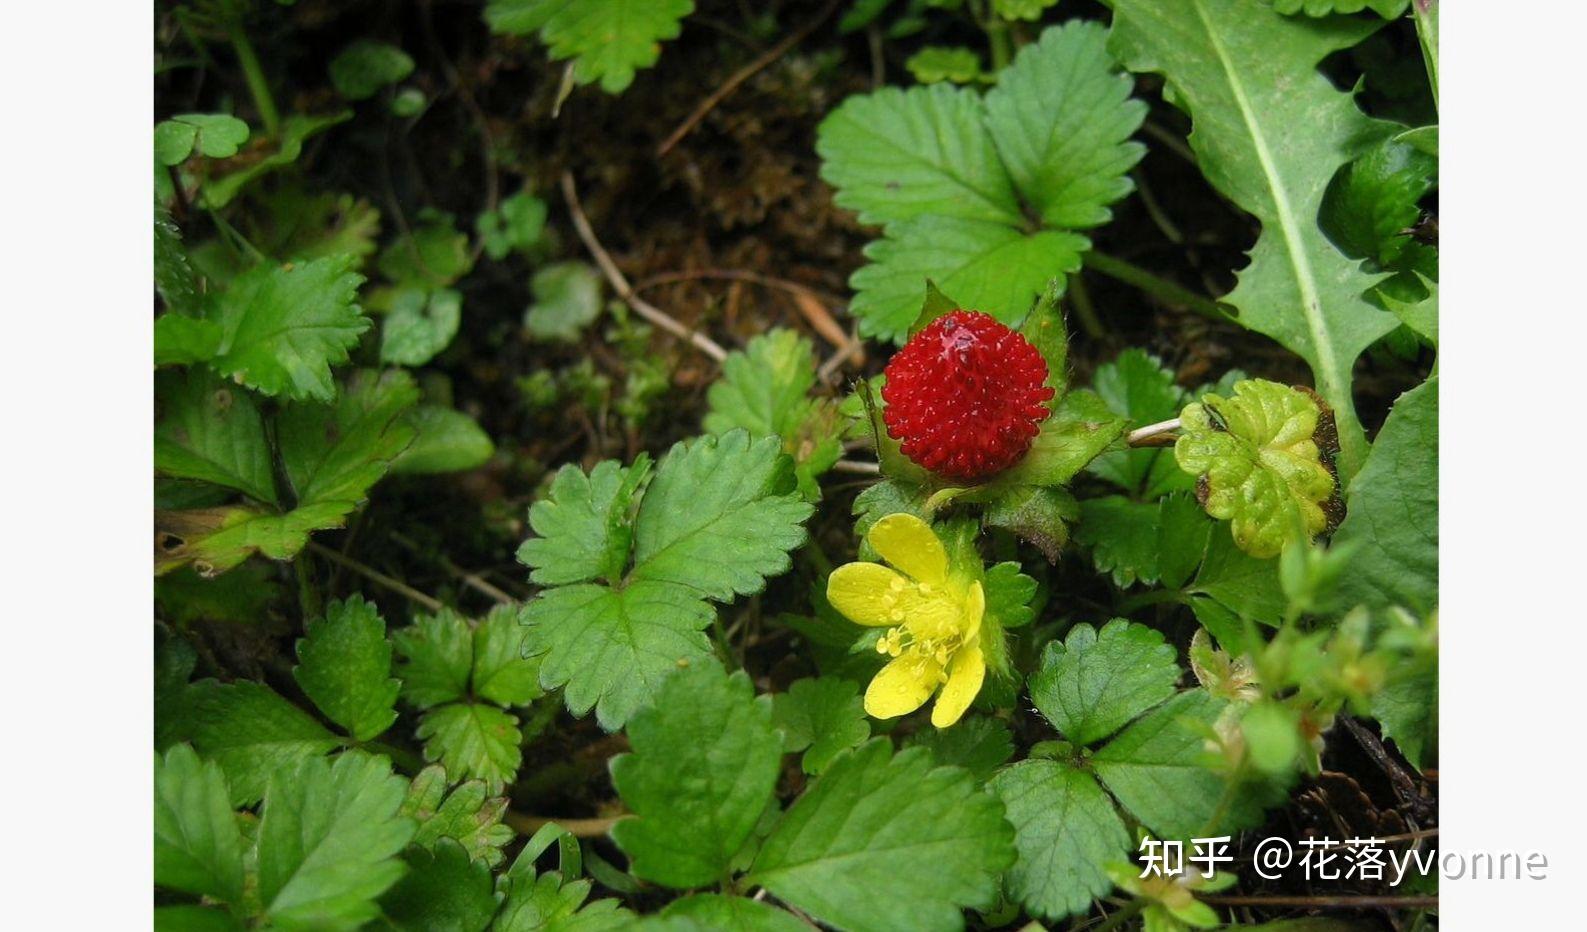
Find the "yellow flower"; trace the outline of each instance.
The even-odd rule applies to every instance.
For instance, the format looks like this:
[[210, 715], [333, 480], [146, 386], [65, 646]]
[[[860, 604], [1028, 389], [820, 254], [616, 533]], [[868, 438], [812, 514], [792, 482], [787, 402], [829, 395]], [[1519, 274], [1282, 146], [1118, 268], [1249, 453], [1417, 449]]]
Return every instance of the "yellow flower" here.
[[926, 522], [905, 512], [880, 518], [866, 535], [869, 543], [895, 570], [877, 563], [859, 562], [839, 566], [828, 578], [827, 598], [833, 607], [857, 624], [890, 629], [877, 640], [877, 650], [894, 658], [871, 681], [864, 699], [866, 712], [879, 720], [904, 715], [918, 709], [941, 687], [931, 718], [934, 726], [943, 729], [957, 722], [981, 688], [987, 669], [980, 636], [986, 601], [980, 581], [950, 574], [948, 556], [942, 543]]

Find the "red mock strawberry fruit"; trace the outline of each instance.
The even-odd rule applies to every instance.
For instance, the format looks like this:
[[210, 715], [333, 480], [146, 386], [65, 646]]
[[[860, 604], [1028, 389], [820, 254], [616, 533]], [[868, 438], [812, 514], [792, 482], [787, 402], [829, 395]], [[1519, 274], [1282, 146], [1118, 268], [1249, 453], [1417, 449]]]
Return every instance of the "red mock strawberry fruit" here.
[[1013, 465], [1027, 452], [1049, 412], [1045, 404], [1055, 396], [1052, 388], [1044, 386], [1049, 370], [1040, 352], [1022, 336], [985, 313], [958, 310], [936, 319], [908, 341], [886, 366], [884, 419], [888, 435], [900, 442], [903, 453], [913, 462], [942, 477], [961, 482], [979, 482]]

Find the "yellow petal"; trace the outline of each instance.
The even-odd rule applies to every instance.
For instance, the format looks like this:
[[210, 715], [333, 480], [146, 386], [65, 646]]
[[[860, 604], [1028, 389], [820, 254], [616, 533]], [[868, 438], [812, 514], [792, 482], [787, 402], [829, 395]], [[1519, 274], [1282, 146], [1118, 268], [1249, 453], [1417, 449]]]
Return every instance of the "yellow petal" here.
[[873, 678], [866, 691], [864, 705], [866, 712], [873, 717], [883, 719], [905, 715], [921, 707], [936, 688], [941, 667], [929, 658], [923, 658], [917, 651], [907, 650], [903, 655], [891, 661]]
[[[900, 621], [892, 617], [893, 610], [897, 607], [896, 598], [900, 590], [913, 590], [913, 586], [894, 570], [876, 563], [856, 562], [840, 566], [829, 575], [827, 597], [831, 605], [844, 616], [861, 625], [874, 626], [898, 625]], [[902, 585], [897, 589], [893, 588], [894, 581]]]
[[965, 641], [970, 641], [978, 634], [985, 612], [985, 599], [984, 590], [980, 581], [974, 581], [967, 592], [963, 607], [961, 622], [963, 626], [962, 636]]
[[931, 719], [936, 728], [946, 728], [956, 723], [966, 710], [980, 690], [983, 683], [986, 669], [983, 654], [978, 641], [973, 641], [955, 653], [949, 665], [948, 678], [933, 708]]
[[942, 585], [946, 580], [948, 561], [944, 546], [927, 523], [909, 513], [896, 513], [884, 517], [875, 523], [867, 534], [867, 540], [884, 560], [918, 581], [933, 586]]

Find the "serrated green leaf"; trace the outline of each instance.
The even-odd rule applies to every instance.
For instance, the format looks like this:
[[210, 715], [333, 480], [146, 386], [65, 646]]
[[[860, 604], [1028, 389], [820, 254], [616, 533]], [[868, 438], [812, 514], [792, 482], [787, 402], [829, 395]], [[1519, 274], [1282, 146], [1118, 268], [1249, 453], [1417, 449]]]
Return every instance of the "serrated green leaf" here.
[[[818, 129], [817, 150], [822, 160], [821, 177], [838, 190], [833, 201], [858, 213], [861, 223], [880, 225], [927, 216], [983, 221], [1005, 228], [1019, 224], [1022, 219], [1012, 182], [982, 124], [982, 103], [975, 92], [940, 84], [909, 89], [884, 88], [872, 94], [852, 96], [823, 120]], [[899, 335], [913, 319], [912, 314], [897, 325]], [[917, 298], [921, 282], [911, 285]]]
[[1360, 547], [1340, 585], [1340, 594], [1348, 601], [1382, 606], [1397, 603], [1425, 611], [1437, 605], [1438, 593], [1438, 382], [1437, 376], [1398, 398], [1363, 467], [1349, 488], [1347, 516], [1333, 539], [1335, 544]]
[[1182, 470], [1201, 478], [1205, 490], [1197, 493], [1208, 513], [1217, 519], [1230, 520], [1235, 541], [1251, 555], [1261, 558], [1273, 556], [1299, 531], [1314, 536], [1326, 529], [1329, 520], [1322, 504], [1336, 493], [1334, 476], [1324, 464], [1314, 438], [1321, 414], [1314, 399], [1292, 388], [1260, 379], [1236, 382], [1234, 395], [1226, 399], [1215, 394], [1204, 395], [1201, 402], [1187, 405], [1181, 415], [1181, 434], [1173, 450]]
[[156, 319], [154, 325], [154, 362], [156, 366], [185, 365], [210, 361], [219, 350], [223, 336], [220, 326], [211, 321], [187, 317], [174, 313], [167, 313]]
[[1122, 619], [1114, 619], [1098, 630], [1085, 623], [1073, 627], [1064, 641], [1050, 641], [1044, 651], [1039, 671], [1030, 679], [1030, 695], [1037, 708], [1065, 738], [1078, 744], [1091, 744], [1113, 733], [1127, 722], [1171, 696], [1180, 673], [1174, 648], [1154, 629]]
[[[1128, 419], [1130, 427], [1140, 427], [1165, 421], [1177, 416], [1187, 399], [1187, 393], [1176, 384], [1174, 374], [1155, 357], [1142, 350], [1131, 348], [1121, 353], [1112, 361], [1098, 368], [1093, 380], [1093, 388], [1113, 412]], [[1191, 489], [1194, 479], [1179, 468], [1170, 449], [1147, 448], [1108, 452], [1097, 458], [1088, 468], [1091, 473], [1116, 484], [1131, 494], [1144, 499], [1154, 499], [1171, 490]]]
[[494, 932], [605, 932], [629, 928], [638, 919], [615, 899], [603, 899], [585, 904], [592, 887], [591, 880], [577, 880], [564, 883], [560, 874], [551, 872], [535, 877], [531, 871], [512, 875], [505, 900], [492, 928]]
[[339, 93], [351, 100], [366, 100], [384, 87], [401, 81], [413, 72], [415, 65], [412, 57], [396, 46], [369, 39], [359, 39], [347, 46], [330, 61], [328, 68], [332, 84]]
[[664, 678], [682, 664], [709, 662], [710, 644], [702, 632], [712, 622], [713, 612], [696, 591], [672, 584], [637, 581], [618, 591], [600, 585], [581, 584], [548, 589], [524, 607], [521, 618], [528, 627], [527, 654], [542, 655], [540, 681], [547, 690], [562, 687], [567, 708], [575, 715], [585, 715], [594, 707], [600, 725], [611, 732], [621, 727], [643, 705], [650, 701]]
[[1131, 838], [1112, 803], [1089, 774], [1054, 760], [1025, 760], [998, 774], [988, 786], [1004, 802], [1009, 820], [1014, 827], [1019, 858], [1006, 876], [1009, 893], [1033, 914], [1053, 921], [1088, 910], [1092, 900], [1113, 888], [1104, 865], [1128, 857]]
[[1419, 201], [1437, 185], [1437, 158], [1395, 139], [1386, 139], [1340, 169], [1327, 187], [1318, 218], [1321, 228], [1338, 247], [1349, 256], [1371, 260], [1383, 267], [1394, 266], [1414, 242], [1407, 233], [1420, 217]]
[[[748, 879], [819, 920], [836, 926], [883, 930], [951, 930], [963, 927], [963, 907], [987, 907], [996, 899], [1000, 874], [1014, 862], [1013, 835], [997, 799], [980, 791], [970, 772], [952, 767], [934, 768], [928, 751], [913, 748], [894, 755], [887, 739], [876, 739], [839, 757], [792, 806], [762, 844]], [[911, 904], [907, 913], [895, 909], [900, 901]]]
[[1080, 502], [1080, 519], [1074, 531], [1074, 540], [1087, 549], [1098, 572], [1110, 574], [1115, 585], [1122, 589], [1140, 582], [1150, 584], [1158, 580], [1158, 551], [1159, 509], [1156, 503], [1134, 501], [1123, 496], [1113, 495]]
[[1291, 14], [1301, 13], [1309, 17], [1324, 17], [1336, 14], [1351, 14], [1370, 9], [1386, 19], [1392, 19], [1402, 15], [1411, 0], [1264, 0], [1280, 13]]
[[211, 761], [201, 761], [190, 746], [178, 743], [162, 757], [156, 755], [154, 774], [154, 885], [234, 904], [241, 903], [244, 882], [243, 839], [231, 806], [226, 779], [219, 765]]
[[380, 913], [374, 900], [403, 874], [403, 863], [396, 857], [414, 833], [413, 821], [397, 814], [405, 792], [405, 780], [391, 773], [389, 760], [351, 749], [331, 763], [321, 758], [306, 759], [293, 768], [279, 771], [270, 778], [258, 831], [258, 892], [267, 917], [276, 927], [291, 929], [357, 929]]
[[501, 822], [509, 804], [505, 797], [489, 797], [484, 782], [475, 780], [464, 782], [448, 793], [448, 780], [443, 766], [430, 765], [413, 778], [399, 813], [414, 819], [419, 826], [410, 844], [432, 849], [440, 839], [448, 839], [460, 843], [472, 858], [490, 867], [498, 866], [503, 860], [503, 847], [515, 838], [514, 830]]
[[207, 758], [218, 762], [225, 773], [234, 805], [249, 806], [259, 801], [272, 774], [283, 767], [289, 769], [307, 759], [316, 758], [339, 746], [341, 741], [309, 715], [261, 683], [246, 680], [226, 685], [210, 679], [191, 685], [185, 701], [193, 745]]
[[471, 860], [461, 845], [444, 837], [428, 848], [410, 847], [403, 857], [407, 872], [380, 899], [381, 912], [399, 929], [422, 929], [437, 932], [483, 932], [497, 910], [490, 869], [485, 865]]
[[430, 210], [422, 216], [422, 222], [405, 235], [389, 244], [381, 253], [377, 261], [378, 270], [397, 287], [429, 291], [446, 288], [468, 273], [473, 267], [468, 236], [455, 228], [452, 215]]
[[650, 473], [648, 458], [626, 468], [611, 460], [601, 462], [587, 475], [576, 464], [565, 465], [556, 473], [547, 496], [536, 501], [529, 510], [530, 527], [538, 535], [523, 542], [518, 552], [518, 560], [532, 568], [531, 581], [542, 586], [586, 582], [601, 578], [614, 582], [620, 579], [628, 561], [632, 535], [630, 526], [635, 495]]
[[220, 379], [202, 369], [156, 373], [155, 394], [159, 409], [154, 436], [155, 471], [168, 476], [201, 480], [234, 489], [258, 501], [271, 504], [278, 502], [263, 421], [251, 394], [240, 387]]
[[1127, 74], [1121, 74], [1106, 47], [1107, 29], [1099, 22], [1076, 20], [1044, 31], [1039, 42], [1026, 46], [998, 79], [997, 86], [986, 96], [986, 124], [1005, 165], [1024, 199], [1033, 205], [1046, 224], [1073, 230], [1101, 225], [1111, 218], [1109, 206], [1134, 190], [1127, 173], [1145, 154], [1145, 146], [1129, 139], [1146, 117], [1146, 103], [1130, 97], [1133, 81]]
[[1125, 421], [1113, 413], [1096, 393], [1082, 389], [1066, 393], [1043, 424], [1026, 457], [995, 480], [1000, 485], [1010, 487], [1023, 485], [1044, 486], [1062, 486], [1123, 435]]
[[525, 315], [524, 326], [535, 339], [550, 341], [575, 342], [585, 328], [598, 317], [602, 309], [602, 279], [598, 272], [586, 262], [568, 261], [548, 265], [536, 271], [530, 282], [533, 300]]
[[521, 744], [522, 738], [516, 717], [492, 705], [470, 702], [455, 702], [432, 708], [425, 712], [415, 734], [424, 743], [425, 760], [440, 762], [453, 780], [480, 779], [492, 793], [513, 782], [522, 760]]
[[1418, 768], [1437, 764], [1439, 686], [1437, 665], [1434, 663], [1396, 678], [1373, 696], [1371, 712], [1381, 723], [1384, 736], [1393, 741], [1412, 766]]
[[637, 70], [653, 66], [660, 55], [660, 42], [678, 36], [681, 19], [694, 10], [693, 0], [490, 0], [484, 15], [493, 33], [521, 35], [538, 30], [553, 62], [574, 58], [574, 78], [581, 84], [599, 83], [604, 91], [618, 95], [630, 85]]
[[391, 462], [391, 474], [415, 475], [467, 471], [485, 464], [495, 454], [495, 446], [490, 437], [472, 416], [448, 407], [421, 404], [407, 411], [400, 420], [416, 435], [408, 447]]
[[785, 693], [777, 694], [773, 700], [773, 721], [783, 734], [783, 750], [790, 753], [804, 751], [801, 763], [804, 772], [812, 775], [821, 773], [841, 751], [857, 746], [870, 737], [870, 728], [856, 682], [835, 677], [796, 680]]
[[473, 634], [466, 620], [450, 609], [443, 609], [436, 614], [416, 617], [413, 624], [392, 634], [399, 659], [396, 673], [402, 682], [401, 695], [421, 710], [463, 698], [468, 694], [473, 662]]
[[154, 130], [154, 145], [156, 161], [165, 166], [175, 166], [186, 160], [195, 149], [206, 158], [228, 158], [236, 154], [240, 146], [248, 139], [250, 132], [246, 123], [228, 114], [201, 114], [191, 113], [176, 116], [157, 125]]
[[1179, 694], [1124, 730], [1091, 758], [1096, 774], [1125, 808], [1160, 839], [1186, 839], [1253, 826], [1260, 821], [1264, 807], [1283, 800], [1283, 793], [1266, 784], [1254, 784], [1228, 794], [1225, 777], [1203, 765], [1208, 732], [1227, 704], [1201, 690], [1190, 690]]
[[1183, 587], [1191, 578], [1203, 561], [1212, 527], [1212, 522], [1189, 493], [1176, 493], [1163, 498], [1158, 505], [1157, 528], [1157, 560], [1158, 580], [1166, 588], [1177, 589]]
[[771, 799], [780, 769], [782, 742], [772, 723], [770, 704], [755, 701], [752, 683], [743, 671], [728, 677], [716, 663], [702, 662], [669, 677], [656, 693], [654, 704], [633, 715], [626, 727], [633, 752], [617, 757], [610, 763], [613, 785], [636, 818], [623, 820], [613, 827], [612, 836], [631, 860], [630, 871], [644, 879], [681, 889], [708, 885], [722, 878]]
[[947, 729], [930, 729], [919, 732], [910, 737], [908, 747], [925, 747], [938, 765], [961, 767], [970, 771], [978, 781], [984, 782], [1014, 755], [1013, 737], [1007, 725], [995, 718], [970, 715]]
[[257, 552], [276, 560], [290, 559], [305, 546], [311, 531], [341, 526], [349, 509], [341, 501], [302, 507], [283, 515], [244, 506], [205, 508], [182, 511], [156, 511], [155, 516], [156, 547], [155, 575], [190, 565], [202, 576], [207, 577], [230, 570]]
[[702, 893], [681, 898], [670, 903], [658, 915], [647, 917], [636, 927], [651, 932], [763, 932], [808, 932], [810, 927], [789, 913], [768, 904], [747, 897]]
[[223, 291], [208, 296], [206, 316], [220, 325], [223, 334], [218, 354], [210, 363], [216, 370], [268, 395], [283, 395], [293, 400], [314, 399], [330, 402], [335, 394], [330, 368], [347, 360], [349, 351], [371, 324], [354, 302], [362, 277], [351, 271], [355, 257], [340, 256], [290, 266], [258, 265], [235, 277]]
[[1030, 604], [1037, 591], [1036, 580], [1022, 573], [1020, 564], [1012, 561], [1006, 561], [987, 568], [982, 580], [986, 604], [986, 615], [991, 618], [1003, 629], [1019, 627], [1029, 623], [1034, 616], [1034, 610]]
[[526, 633], [518, 619], [518, 607], [513, 605], [497, 605], [475, 628], [471, 684], [474, 695], [504, 706], [525, 706], [543, 694], [538, 683], [538, 664], [523, 658], [523, 649]]
[[1396, 326], [1394, 317], [1369, 304], [1363, 296], [1375, 281], [1334, 248], [1315, 223], [1323, 193], [1337, 169], [1391, 130], [1391, 125], [1371, 120], [1316, 67], [1331, 52], [1352, 46], [1382, 24], [1368, 20], [1338, 17], [1317, 22], [1289, 19], [1256, 0], [1187, 0], [1166, 6], [1149, 0], [1108, 0], [1115, 12], [1110, 47], [1131, 70], [1163, 73], [1170, 101], [1190, 115], [1194, 127], [1189, 140], [1203, 171], [1213, 186], [1262, 222], [1263, 229], [1233, 292], [1225, 299], [1239, 311], [1239, 322], [1278, 341], [1311, 364], [1318, 391], [1336, 412], [1341, 442], [1341, 475], [1352, 476], [1365, 454], [1365, 440], [1352, 403], [1351, 370], [1357, 355]]
[[974, 50], [963, 47], [926, 46], [906, 60], [905, 67], [922, 85], [943, 81], [948, 81], [957, 84], [969, 84], [981, 78], [982, 70], [980, 57]]
[[927, 277], [934, 279], [964, 307], [982, 311], [1009, 325], [1018, 324], [1050, 281], [1060, 281], [1081, 268], [1081, 255], [1091, 246], [1084, 236], [1050, 229], [1027, 235], [1005, 223], [959, 217], [921, 216], [890, 222], [885, 237], [870, 244], [863, 250], [872, 263], [855, 272], [849, 281], [856, 293], [849, 310], [859, 321], [862, 334], [901, 343], [918, 314], [920, 297]]
[[323, 617], [308, 624], [305, 637], [296, 643], [299, 665], [293, 670], [295, 679], [322, 713], [356, 740], [367, 741], [384, 732], [396, 719], [395, 704], [401, 682], [390, 677], [392, 649], [386, 638], [386, 626], [376, 607], [356, 594], [345, 600], [330, 602]]
[[722, 362], [722, 377], [710, 387], [707, 395], [708, 411], [702, 422], [706, 432], [721, 434], [742, 427], [755, 437], [778, 436], [786, 440], [795, 437], [815, 406], [808, 393], [817, 380], [810, 341], [794, 331], [784, 328], [774, 328], [751, 340], [743, 351], [734, 351]]
[[333, 404], [296, 404], [283, 409], [278, 420], [278, 440], [285, 471], [302, 506], [337, 506], [350, 513], [364, 498], [369, 488], [388, 472], [391, 462], [412, 442], [413, 432], [400, 418], [418, 400], [419, 392], [409, 373], [398, 370], [379, 372], [359, 369], [350, 376]]
[[380, 212], [367, 201], [347, 193], [308, 190], [302, 183], [289, 182], [273, 186], [255, 200], [261, 209], [245, 218], [250, 240], [267, 254], [285, 261], [306, 261], [340, 255], [356, 256], [355, 269], [360, 269], [365, 259], [375, 252], [380, 226]]
[[398, 291], [382, 326], [380, 357], [382, 363], [388, 365], [423, 366], [447, 347], [456, 335], [461, 321], [461, 293], [446, 287], [430, 292], [415, 288], [403, 288]]
[[1402, 301], [1380, 290], [1378, 297], [1386, 307], [1407, 327], [1436, 349], [1438, 345], [1439, 335], [1438, 319], [1439, 293], [1438, 283], [1417, 274], [1427, 296], [1417, 301]]
[[353, 111], [349, 109], [322, 115], [290, 114], [282, 120], [276, 149], [236, 171], [207, 180], [203, 187], [203, 199], [206, 206], [215, 209], [223, 208], [249, 185], [259, 178], [296, 162], [306, 141], [328, 129], [353, 118]]
[[696, 590], [702, 597], [723, 601], [762, 590], [766, 578], [786, 571], [790, 565], [789, 552], [806, 541], [803, 522], [814, 510], [794, 489], [791, 461], [774, 438], [751, 439], [747, 431], [735, 430], [719, 437], [710, 435], [677, 444], [662, 458], [639, 506], [634, 535], [634, 565], [630, 580], [667, 583]]
[[1237, 546], [1228, 525], [1219, 524], [1212, 527], [1208, 538], [1205, 557], [1188, 592], [1208, 596], [1239, 616], [1272, 625], [1278, 624], [1284, 613], [1286, 602], [1278, 576], [1278, 560], [1274, 558], [1260, 559], [1249, 555]]

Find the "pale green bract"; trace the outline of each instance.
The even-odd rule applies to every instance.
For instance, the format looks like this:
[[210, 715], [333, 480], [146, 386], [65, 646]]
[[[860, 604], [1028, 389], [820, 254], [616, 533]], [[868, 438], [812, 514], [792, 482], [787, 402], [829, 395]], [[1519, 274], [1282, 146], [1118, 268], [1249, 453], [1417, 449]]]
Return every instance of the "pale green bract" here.
[[1324, 530], [1329, 522], [1323, 504], [1335, 494], [1335, 477], [1323, 463], [1314, 437], [1321, 413], [1315, 400], [1296, 389], [1259, 379], [1237, 382], [1231, 399], [1212, 394], [1185, 407], [1181, 415], [1181, 435], [1175, 444], [1175, 454], [1181, 468], [1204, 481], [1203, 505], [1212, 517], [1231, 521], [1235, 541], [1248, 553], [1259, 558], [1275, 556], [1296, 532], [1314, 536]]

